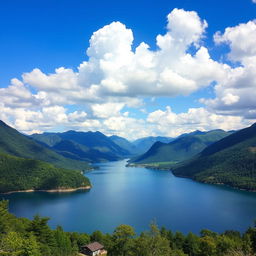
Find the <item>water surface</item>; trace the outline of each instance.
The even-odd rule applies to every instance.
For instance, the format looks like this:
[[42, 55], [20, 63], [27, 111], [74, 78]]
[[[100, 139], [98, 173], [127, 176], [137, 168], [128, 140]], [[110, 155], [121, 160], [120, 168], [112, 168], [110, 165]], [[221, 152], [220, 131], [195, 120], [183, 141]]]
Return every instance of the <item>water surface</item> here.
[[93, 187], [89, 192], [60, 193], [45, 193], [41, 192], [29, 193], [19, 193], [3, 196], [10, 201], [10, 211], [20, 217], [32, 218], [37, 213], [51, 218], [49, 224], [53, 227], [60, 225], [67, 231], [91, 232], [98, 230], [105, 232], [112, 232], [119, 224], [128, 224], [133, 226], [138, 233], [147, 229], [150, 221], [156, 221], [159, 226], [163, 226], [174, 231], [178, 230], [186, 233], [190, 231], [197, 233], [204, 228], [219, 232], [230, 229], [243, 231], [252, 224], [256, 216], [256, 193], [241, 191], [221, 186], [209, 185], [196, 182], [189, 179], [175, 177], [168, 171], [151, 170], [143, 168], [125, 168], [126, 161], [98, 164], [99, 168], [86, 174], [91, 180]]

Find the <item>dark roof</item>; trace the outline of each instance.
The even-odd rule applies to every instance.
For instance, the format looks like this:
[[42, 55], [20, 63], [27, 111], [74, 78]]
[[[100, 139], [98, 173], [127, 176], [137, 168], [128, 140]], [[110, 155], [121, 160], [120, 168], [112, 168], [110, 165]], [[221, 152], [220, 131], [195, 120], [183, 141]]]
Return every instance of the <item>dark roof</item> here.
[[96, 252], [94, 251], [100, 250], [104, 248], [104, 246], [97, 242], [93, 242], [93, 243], [88, 244], [82, 247], [84, 248], [88, 248], [91, 252]]

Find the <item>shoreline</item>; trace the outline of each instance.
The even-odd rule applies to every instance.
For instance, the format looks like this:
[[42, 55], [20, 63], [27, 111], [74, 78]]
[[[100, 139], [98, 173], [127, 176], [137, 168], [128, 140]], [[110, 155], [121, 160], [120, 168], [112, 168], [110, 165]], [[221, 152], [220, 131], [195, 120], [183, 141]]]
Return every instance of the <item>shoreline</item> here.
[[179, 178], [183, 178], [190, 179], [192, 180], [203, 184], [214, 185], [222, 186], [242, 191], [251, 192], [255, 193], [256, 191], [256, 190], [245, 189], [243, 188], [232, 186], [229, 185], [224, 183], [214, 183], [197, 180], [192, 177], [187, 176], [179, 175], [174, 174], [171, 168], [172, 167], [164, 167], [150, 166], [150, 164], [127, 164], [126, 167], [131, 167], [131, 168], [135, 167], [140, 167], [148, 169], [157, 170], [167, 171], [171, 171], [174, 176]]
[[82, 186], [84, 187], [72, 188], [64, 188], [48, 189], [41, 189], [39, 190], [35, 189], [19, 190], [15, 191], [1, 192], [0, 194], [6, 194], [21, 193], [25, 193], [38, 192], [55, 193], [59, 193], [74, 192], [82, 190], [89, 190], [93, 187], [91, 186]]
[[237, 190], [242, 191], [248, 192], [252, 192], [255, 193], [256, 191], [256, 190], [245, 189], [243, 188], [233, 186], [223, 183], [214, 183], [197, 180], [193, 178], [188, 176], [176, 175], [174, 174], [172, 170], [170, 170], [175, 177], [182, 178], [190, 179], [196, 182], [204, 184], [212, 185], [221, 186]]

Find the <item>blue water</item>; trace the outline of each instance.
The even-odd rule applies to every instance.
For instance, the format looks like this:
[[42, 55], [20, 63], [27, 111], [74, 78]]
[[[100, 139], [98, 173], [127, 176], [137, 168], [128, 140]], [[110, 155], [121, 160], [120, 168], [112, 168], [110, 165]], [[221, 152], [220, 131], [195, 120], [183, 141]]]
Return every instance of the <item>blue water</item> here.
[[205, 228], [220, 232], [229, 229], [244, 231], [251, 225], [256, 217], [256, 193], [235, 190], [228, 187], [203, 184], [188, 179], [175, 177], [168, 171], [151, 170], [143, 168], [125, 168], [126, 161], [119, 161], [100, 164], [98, 169], [85, 174], [90, 178], [93, 188], [87, 192], [63, 193], [45, 193], [41, 192], [31, 193], [19, 193], [3, 196], [10, 201], [10, 211], [18, 216], [31, 218], [37, 213], [51, 218], [49, 224], [53, 227], [60, 225], [67, 231], [91, 232], [98, 230], [105, 232], [112, 232], [119, 224], [128, 224], [133, 226], [138, 233], [148, 229], [150, 222], [155, 221], [159, 226], [163, 226], [174, 231], [178, 230], [186, 233], [190, 231], [198, 233]]

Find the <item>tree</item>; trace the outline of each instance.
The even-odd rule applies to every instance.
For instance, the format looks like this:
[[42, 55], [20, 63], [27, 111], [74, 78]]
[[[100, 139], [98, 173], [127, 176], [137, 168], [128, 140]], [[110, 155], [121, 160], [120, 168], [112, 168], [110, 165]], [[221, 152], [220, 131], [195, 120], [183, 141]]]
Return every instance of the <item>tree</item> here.
[[58, 255], [61, 256], [67, 256], [72, 255], [73, 251], [71, 242], [70, 238], [67, 233], [66, 234], [60, 226], [58, 226], [56, 230], [54, 236], [55, 234], [56, 246], [56, 256]]
[[22, 247], [22, 256], [41, 256], [40, 249], [40, 248], [37, 242], [35, 237], [31, 234], [28, 235], [30, 236], [26, 239], [24, 239]]
[[174, 247], [175, 249], [179, 249], [182, 250], [183, 248], [183, 246], [185, 242], [185, 236], [180, 232], [176, 232], [173, 238]]
[[194, 256], [199, 255], [200, 250], [199, 245], [199, 237], [194, 234], [190, 232], [187, 236], [184, 243], [183, 248], [185, 253], [190, 256]]
[[52, 255], [52, 253], [56, 247], [56, 243], [53, 232], [48, 225], [49, 218], [42, 218], [38, 215], [36, 215], [32, 221], [30, 223], [27, 229], [27, 232], [32, 232], [40, 244], [40, 250], [42, 255], [45, 256]]
[[0, 235], [3, 234], [7, 233], [9, 230], [10, 213], [8, 211], [8, 201], [6, 200], [1, 200], [0, 203]]
[[81, 234], [76, 232], [72, 232], [70, 235], [71, 243], [72, 241], [73, 246], [78, 246], [78, 250], [81, 250], [81, 247], [89, 243], [90, 241], [90, 236], [88, 234], [82, 233]]
[[112, 248], [113, 255], [121, 255], [125, 256], [127, 255], [131, 255], [132, 247], [133, 249], [134, 242], [132, 239], [135, 235], [134, 229], [131, 226], [127, 225], [119, 225], [115, 230], [113, 234], [113, 239], [114, 243], [113, 250]]
[[10, 232], [5, 236], [4, 236], [0, 244], [1, 251], [4, 252], [3, 255], [10, 256], [22, 256], [23, 248], [23, 240], [19, 233], [14, 232]]
[[[170, 242], [165, 236], [161, 236], [161, 234], [156, 224], [152, 223], [150, 226], [150, 230], [151, 231], [142, 233], [136, 242], [136, 246], [137, 254], [135, 255], [146, 256], [160, 256], [158, 255], [165, 256], [169, 256], [171, 253]], [[161, 232], [165, 234], [167, 233], [163, 232]]]
[[208, 236], [204, 236], [200, 238], [200, 256], [212, 256], [216, 255], [216, 245], [213, 237]]

